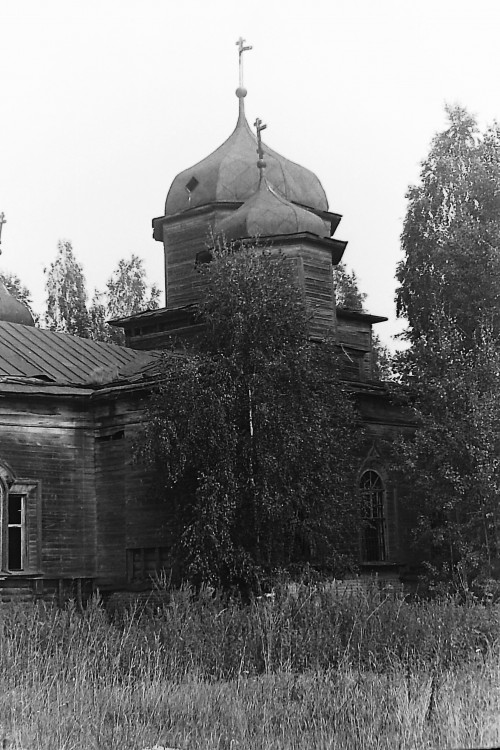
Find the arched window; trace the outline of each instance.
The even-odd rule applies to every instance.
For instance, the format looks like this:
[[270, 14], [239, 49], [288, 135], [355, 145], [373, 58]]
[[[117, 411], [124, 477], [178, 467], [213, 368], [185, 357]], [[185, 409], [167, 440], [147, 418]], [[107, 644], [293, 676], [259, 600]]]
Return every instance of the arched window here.
[[362, 535], [362, 554], [364, 562], [384, 562], [387, 556], [385, 532], [385, 490], [381, 476], [375, 470], [365, 470], [361, 476], [360, 487], [364, 525]]

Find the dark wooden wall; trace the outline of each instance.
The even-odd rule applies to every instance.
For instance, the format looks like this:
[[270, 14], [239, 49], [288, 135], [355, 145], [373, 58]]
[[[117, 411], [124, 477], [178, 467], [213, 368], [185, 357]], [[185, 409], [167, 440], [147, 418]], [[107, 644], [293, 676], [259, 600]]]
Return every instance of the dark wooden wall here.
[[[31, 558], [37, 557], [31, 573], [40, 574], [47, 580], [89, 578], [102, 587], [117, 588], [130, 581], [132, 567], [142, 564], [149, 568], [165, 556], [166, 518], [164, 504], [155, 491], [148, 470], [133, 458], [140, 440], [147, 392], [140, 387], [129, 386], [90, 391], [74, 392], [71, 397], [54, 392], [52, 397], [22, 393], [0, 394], [0, 459], [11, 467], [18, 479], [26, 483], [33, 482], [40, 493], [41, 518], [30, 519], [28, 544]], [[371, 466], [382, 471], [387, 463], [383, 445], [400, 431], [409, 433], [413, 428], [411, 417], [390, 401], [382, 386], [364, 386], [360, 382], [357, 397], [360, 414], [366, 429], [368, 444], [377, 446], [377, 457], [370, 456]], [[388, 473], [385, 478], [387, 494], [387, 533], [390, 563], [402, 565], [410, 564], [414, 555], [410, 545], [410, 530], [415, 520], [415, 511], [405, 505], [403, 493]], [[38, 506], [36, 491], [29, 499], [30, 514], [35, 513]], [[35, 539], [34, 530], [38, 531], [40, 522], [41, 538]]]
[[0, 400], [0, 459], [11, 467], [17, 478], [27, 485], [33, 482], [35, 490], [27, 496], [29, 567], [24, 573], [50, 579], [92, 578], [97, 584], [118, 585], [127, 580], [127, 550], [145, 547], [161, 547], [163, 538], [164, 511], [152, 490], [147, 470], [133, 459], [143, 417], [144, 393], [110, 389], [104, 393], [96, 392], [93, 398], [89, 391], [80, 398], [65, 399], [60, 396], [41, 398], [18, 394]]
[[[210, 247], [210, 230], [230, 213], [231, 208], [219, 208], [183, 215], [173, 221], [166, 222], [163, 227], [165, 258], [166, 288], [167, 310], [197, 303], [200, 299], [202, 287], [202, 279], [195, 266], [197, 254]], [[311, 326], [311, 334], [318, 337], [334, 333], [336, 328], [335, 299], [333, 284], [331, 250], [320, 243], [305, 239], [302, 235], [296, 242], [288, 240], [281, 246], [279, 239], [273, 241], [273, 248], [283, 250], [288, 256], [301, 260], [297, 265], [299, 283], [304, 290], [313, 315]]]
[[[23, 480], [32, 480], [39, 483], [41, 495], [41, 560], [32, 560], [34, 547], [31, 543], [30, 567], [37, 566], [47, 577], [84, 577], [93, 575], [95, 556], [95, 509], [92, 423], [79, 399], [29, 397], [20, 393], [0, 399], [0, 458], [9, 464], [17, 477]], [[30, 536], [37, 519], [28, 518]], [[28, 511], [33, 514], [32, 500]]]
[[97, 556], [96, 563], [96, 580], [100, 585], [124, 584], [129, 576], [128, 563], [130, 551], [144, 548], [161, 547], [163, 543], [165, 518], [163, 505], [155, 493], [148, 471], [136, 458], [144, 416], [144, 401], [147, 395], [139, 390], [127, 389], [94, 394], [93, 405], [95, 424], [96, 517]]
[[346, 379], [354, 379], [369, 380], [373, 378], [373, 369], [372, 328], [370, 323], [361, 319], [354, 319], [347, 317], [340, 310], [337, 317], [337, 324], [338, 340], [341, 345], [345, 361]]
[[196, 303], [200, 300], [200, 292], [202, 285], [202, 279], [195, 266], [197, 254], [212, 246], [210, 233], [217, 223], [232, 211], [222, 208], [197, 211], [165, 223], [163, 229], [163, 237], [165, 257], [165, 273], [166, 307], [170, 309]]
[[393, 402], [383, 386], [375, 387], [359, 391], [356, 395], [357, 407], [365, 429], [365, 460], [361, 468], [372, 468], [379, 472], [384, 482], [386, 493], [386, 524], [388, 555], [388, 563], [403, 566], [410, 566], [418, 562], [418, 553], [412, 546], [412, 530], [415, 526], [417, 518], [417, 509], [409, 505], [405, 498], [405, 479], [395, 475], [391, 467], [395, 457], [391, 452], [392, 442], [400, 435], [411, 435], [415, 428], [414, 416], [410, 411]]

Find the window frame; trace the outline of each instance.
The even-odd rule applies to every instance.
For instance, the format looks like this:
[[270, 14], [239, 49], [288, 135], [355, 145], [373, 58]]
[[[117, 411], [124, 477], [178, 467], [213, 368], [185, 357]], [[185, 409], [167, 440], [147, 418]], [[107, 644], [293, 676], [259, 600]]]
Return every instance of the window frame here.
[[[41, 493], [40, 482], [35, 480], [15, 478], [12, 474], [7, 475], [6, 471], [0, 471], [0, 572], [5, 575], [14, 576], [19, 576], [38, 573], [41, 560]], [[21, 568], [13, 568], [9, 567], [9, 529], [15, 527], [21, 528]], [[11, 495], [21, 496], [21, 524], [9, 524], [9, 499]]]
[[[5, 522], [7, 538], [6, 553], [6, 569], [10, 572], [20, 572], [25, 570], [28, 556], [27, 543], [27, 495], [8, 491], [5, 505], [7, 509]], [[12, 530], [19, 529], [19, 550], [18, 554], [19, 562], [19, 567], [13, 565], [13, 551]], [[19, 498], [19, 510], [15, 509], [16, 515], [19, 513], [19, 521], [14, 522], [11, 518], [11, 505], [14, 498]]]
[[[363, 564], [381, 564], [389, 562], [388, 532], [387, 523], [387, 489], [383, 474], [372, 466], [365, 466], [359, 475], [358, 486], [361, 504], [361, 516], [363, 524], [361, 534], [361, 559]], [[377, 556], [369, 555], [370, 546], [373, 550], [374, 543], [367, 540], [367, 530], [374, 529], [377, 551]], [[371, 474], [369, 485], [363, 487], [363, 479]], [[366, 511], [369, 502], [369, 516]]]

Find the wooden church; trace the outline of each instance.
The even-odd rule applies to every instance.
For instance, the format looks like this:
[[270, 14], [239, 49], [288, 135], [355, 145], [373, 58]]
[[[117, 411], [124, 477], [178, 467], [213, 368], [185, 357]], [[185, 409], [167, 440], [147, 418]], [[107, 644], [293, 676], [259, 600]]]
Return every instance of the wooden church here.
[[336, 306], [333, 275], [347, 244], [334, 237], [341, 217], [330, 210], [321, 182], [313, 173], [267, 147], [261, 140], [262, 123], [257, 121], [257, 134], [248, 126], [244, 104], [246, 91], [239, 81], [237, 125], [227, 140], [209, 156], [176, 176], [168, 192], [163, 216], [153, 219], [153, 235], [164, 247], [166, 307], [113, 322], [125, 330], [125, 348], [37, 328], [28, 310], [0, 285], [0, 601], [29, 596], [78, 596], [93, 589], [118, 590], [144, 587], [165, 561], [165, 510], [153, 497], [147, 471], [134, 462], [134, 442], [140, 430], [158, 350], [201, 333], [194, 309], [203, 292], [196, 266], [208, 253], [207, 237], [220, 237], [232, 242], [254, 242], [256, 237], [291, 257], [312, 314], [311, 337], [334, 335], [345, 358], [345, 377], [355, 394], [371, 443], [360, 458], [359, 489], [365, 499], [368, 523], [360, 538], [360, 570], [394, 579], [404, 575], [409, 565], [409, 514], [384, 465], [382, 441], [402, 430], [411, 429], [411, 419], [389, 401], [385, 385], [373, 377], [372, 326], [386, 319]]

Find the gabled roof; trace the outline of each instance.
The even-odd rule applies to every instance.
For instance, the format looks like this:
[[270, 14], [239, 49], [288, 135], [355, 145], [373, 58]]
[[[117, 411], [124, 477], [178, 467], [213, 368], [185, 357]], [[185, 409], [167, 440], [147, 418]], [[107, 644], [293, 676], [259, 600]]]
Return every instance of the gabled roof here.
[[0, 382], [10, 378], [35, 379], [41, 382], [86, 387], [108, 383], [121, 379], [121, 371], [133, 364], [135, 369], [140, 370], [142, 366], [147, 367], [154, 353], [148, 352], [141, 352], [112, 344], [92, 341], [67, 334], [44, 330], [19, 324], [0, 321]]

